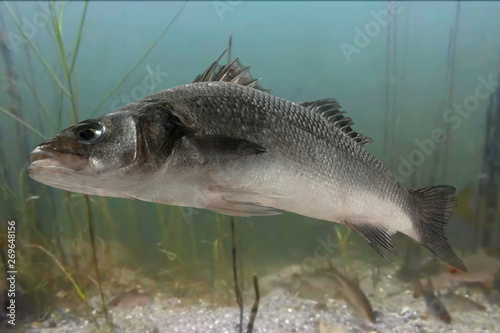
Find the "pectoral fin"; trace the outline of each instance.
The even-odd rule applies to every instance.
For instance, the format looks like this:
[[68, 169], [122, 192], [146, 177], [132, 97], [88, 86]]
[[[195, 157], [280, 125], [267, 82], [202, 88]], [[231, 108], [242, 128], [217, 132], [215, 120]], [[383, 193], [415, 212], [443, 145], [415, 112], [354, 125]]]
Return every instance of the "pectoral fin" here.
[[233, 138], [224, 136], [217, 136], [193, 136], [189, 138], [190, 142], [199, 150], [201, 154], [206, 155], [228, 154], [233, 155], [245, 155], [258, 154], [266, 152], [266, 149], [258, 144], [244, 139]]

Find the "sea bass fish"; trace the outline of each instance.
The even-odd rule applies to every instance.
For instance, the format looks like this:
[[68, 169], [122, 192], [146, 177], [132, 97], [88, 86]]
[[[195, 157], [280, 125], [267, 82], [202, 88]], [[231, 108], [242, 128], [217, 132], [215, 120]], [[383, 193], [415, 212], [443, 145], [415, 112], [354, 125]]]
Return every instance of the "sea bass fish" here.
[[259, 84], [237, 58], [224, 65], [218, 64], [224, 53], [191, 83], [157, 92], [126, 105], [106, 115], [77, 123], [37, 146], [29, 156], [28, 175], [39, 182], [61, 189], [84, 194], [136, 199], [163, 204], [201, 208], [236, 216], [261, 216], [278, 214], [284, 211], [343, 224], [365, 239], [377, 252], [387, 258], [386, 251], [398, 255], [390, 236], [399, 231], [418, 241], [438, 257], [465, 272], [467, 268], [450, 247], [444, 229], [456, 205], [455, 187], [449, 186], [431, 186], [418, 189], [406, 189], [382, 163], [364, 148], [373, 140], [354, 131], [352, 119], [345, 116], [338, 102], [333, 98], [296, 103], [272, 95]]

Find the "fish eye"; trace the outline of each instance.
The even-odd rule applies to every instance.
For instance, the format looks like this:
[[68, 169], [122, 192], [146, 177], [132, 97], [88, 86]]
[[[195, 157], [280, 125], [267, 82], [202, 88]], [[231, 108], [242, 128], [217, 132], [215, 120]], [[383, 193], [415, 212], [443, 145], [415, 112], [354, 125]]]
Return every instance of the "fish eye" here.
[[94, 144], [100, 142], [104, 137], [106, 132], [104, 126], [98, 123], [82, 123], [75, 127], [73, 131], [73, 135], [78, 142], [85, 144]]

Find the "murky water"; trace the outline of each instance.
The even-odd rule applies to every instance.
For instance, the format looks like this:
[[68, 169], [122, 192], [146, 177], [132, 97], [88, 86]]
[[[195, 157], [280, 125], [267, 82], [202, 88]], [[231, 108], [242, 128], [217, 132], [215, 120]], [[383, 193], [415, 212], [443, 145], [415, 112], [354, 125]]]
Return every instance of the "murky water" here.
[[[4, 297], [7, 306], [15, 299], [14, 317], [11, 308], [2, 313], [2, 329], [25, 324], [35, 332], [41, 327], [84, 332], [106, 329], [102, 298], [116, 331], [207, 332], [235, 331], [238, 321], [233, 272], [237, 271], [248, 317], [254, 298], [253, 275], [260, 281], [262, 313], [255, 318], [255, 332], [306, 332], [443, 330], [492, 332], [499, 317], [498, 282], [500, 232], [498, 186], [500, 115], [499, 64], [500, 4], [492, 1], [480, 2], [283, 2], [206, 1], [202, 2], [9, 2], [0, 4], [0, 72], [3, 79], [0, 91], [0, 240], [7, 277], [0, 282], [7, 295], [14, 285], [17, 295]], [[93, 197], [57, 190], [30, 180], [24, 172], [29, 152], [37, 144], [75, 122], [104, 114], [155, 91], [192, 82], [225, 49], [232, 34], [232, 57], [237, 56], [272, 94], [296, 102], [335, 97], [353, 120], [357, 131], [375, 140], [366, 149], [386, 164], [406, 187], [416, 188], [434, 184], [449, 184], [457, 187], [458, 205], [446, 231], [455, 252], [471, 266], [465, 275], [433, 259], [431, 254], [404, 235], [395, 235], [395, 243], [402, 256], [390, 263], [379, 256], [363, 240], [340, 225], [288, 213], [267, 217], [234, 218], [237, 269], [233, 270], [233, 242], [230, 217], [203, 210], [167, 206], [131, 200]], [[451, 311], [452, 326], [440, 322], [422, 299], [412, 299], [413, 280], [434, 278], [434, 293], [444, 299], [451, 290], [480, 302], [488, 313]], [[367, 318], [348, 296], [357, 292], [342, 286], [337, 276], [323, 266], [331, 260], [343, 278], [358, 286], [373, 306], [375, 323], [366, 324]], [[124, 310], [151, 317], [142, 329], [136, 316], [131, 325], [119, 312]], [[290, 274], [297, 265], [302, 270]]]

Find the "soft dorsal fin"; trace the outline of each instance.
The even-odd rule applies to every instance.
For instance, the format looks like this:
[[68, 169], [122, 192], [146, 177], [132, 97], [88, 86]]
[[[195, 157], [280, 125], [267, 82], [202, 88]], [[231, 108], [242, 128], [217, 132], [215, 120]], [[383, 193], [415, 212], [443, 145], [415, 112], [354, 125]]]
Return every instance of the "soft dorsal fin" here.
[[325, 99], [307, 102], [301, 102], [297, 104], [319, 114], [331, 124], [339, 129], [363, 147], [374, 141], [370, 138], [362, 135], [354, 131], [351, 127], [354, 123], [350, 117], [344, 117], [345, 111], [340, 111], [341, 105], [333, 98], [328, 98], [330, 99]]
[[226, 49], [219, 58], [212, 63], [202, 74], [198, 75], [193, 82], [201, 82], [222, 81], [242, 85], [266, 92], [271, 91], [262, 88], [258, 82], [261, 79], [256, 79], [251, 76], [249, 70], [251, 66], [244, 66], [239, 62], [238, 57], [224, 65], [220, 65], [219, 62], [228, 50]]

